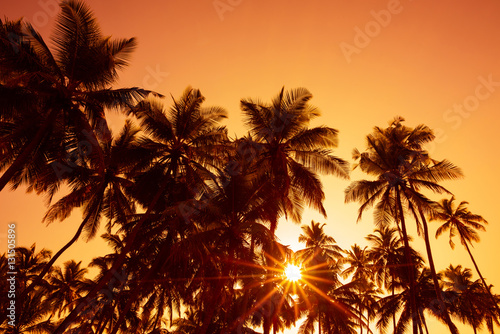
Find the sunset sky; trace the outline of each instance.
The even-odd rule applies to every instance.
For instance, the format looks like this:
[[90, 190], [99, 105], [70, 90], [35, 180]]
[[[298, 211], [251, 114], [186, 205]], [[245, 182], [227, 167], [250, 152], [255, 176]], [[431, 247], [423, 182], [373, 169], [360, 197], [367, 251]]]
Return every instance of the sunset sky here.
[[[170, 105], [170, 94], [178, 98], [187, 86], [198, 87], [206, 98], [205, 105], [217, 105], [226, 108], [230, 118], [225, 122], [232, 137], [245, 134], [238, 102], [244, 97], [270, 101], [284, 85], [286, 89], [305, 87], [314, 94], [311, 103], [321, 109], [322, 115], [313, 121], [312, 126], [325, 125], [338, 129], [340, 143], [335, 155], [351, 162], [352, 148], [364, 149], [366, 135], [376, 126], [385, 127], [394, 116], [403, 116], [410, 127], [423, 123], [435, 130], [438, 140], [428, 149], [435, 159], [448, 159], [463, 169], [466, 178], [442, 184], [461, 201], [468, 201], [470, 211], [483, 216], [490, 223], [473, 250], [486, 281], [494, 285], [493, 292], [500, 293], [500, 267], [497, 263], [500, 251], [499, 156], [500, 110], [500, 2], [494, 0], [474, 1], [391, 0], [387, 1], [335, 0], [172, 0], [168, 1], [88, 0], [104, 34], [116, 37], [138, 37], [138, 47], [131, 60], [131, 65], [122, 72], [117, 87], [140, 86], [166, 94], [166, 104]], [[41, 223], [46, 207], [42, 198], [19, 189], [13, 193], [6, 188], [0, 194], [0, 253], [6, 249], [7, 223], [16, 222], [18, 246], [29, 246], [36, 241], [37, 249], [48, 248], [55, 252], [72, 237], [82, 217], [78, 210], [66, 221], [46, 226]], [[367, 245], [364, 237], [375, 229], [371, 214], [367, 213], [362, 221], [356, 224], [358, 204], [344, 204], [344, 190], [350, 182], [324, 176], [326, 219], [313, 212], [307, 212], [302, 224], [309, 224], [311, 219], [327, 223], [326, 232], [335, 238], [341, 247], [348, 248], [355, 243]], [[18, 0], [0, 2], [0, 15], [10, 19], [25, 18], [48, 40], [58, 8], [57, 0]], [[450, 264], [474, 268], [458, 241], [455, 251], [450, 250], [447, 234], [436, 241], [433, 236], [438, 223], [431, 223], [431, 232], [437, 270], [443, 270]], [[93, 257], [107, 251], [98, 238], [88, 243], [80, 241], [61, 260], [80, 259], [86, 264]], [[297, 250], [300, 226], [282, 220], [277, 233], [282, 242]], [[115, 130], [121, 127], [124, 119], [113, 112], [108, 120]], [[413, 228], [414, 246], [424, 253], [423, 241]], [[365, 177], [357, 171], [352, 173], [351, 181]], [[461, 327], [461, 333], [472, 333], [471, 327]], [[436, 333], [445, 327], [433, 323]]]

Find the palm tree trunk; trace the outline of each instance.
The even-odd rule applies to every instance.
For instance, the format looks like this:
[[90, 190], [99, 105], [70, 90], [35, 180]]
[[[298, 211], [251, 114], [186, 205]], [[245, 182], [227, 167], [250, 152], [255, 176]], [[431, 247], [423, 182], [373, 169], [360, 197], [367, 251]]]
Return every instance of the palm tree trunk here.
[[363, 332], [363, 324], [362, 315], [363, 317], [361, 306], [360, 304], [359, 309], [359, 318], [360, 330], [360, 334], [364, 333]]
[[126, 243], [119, 255], [114, 262], [112, 266], [93, 288], [64, 320], [55, 330], [53, 334], [63, 334], [68, 327], [76, 320], [80, 312], [104, 287], [118, 271], [118, 270], [123, 264], [129, 251], [132, 249], [132, 246], [143, 224], [149, 219], [151, 212], [166, 189], [170, 180], [170, 174], [173, 169], [174, 162], [172, 163], [167, 171], [166, 176], [159, 188], [146, 212], [132, 230], [126, 239]]
[[371, 317], [370, 310], [370, 306], [367, 306], [367, 307], [366, 328], [367, 329], [366, 332], [369, 333], [370, 333], [370, 315]]
[[[391, 275], [391, 292], [393, 299], [395, 294], [394, 279], [394, 272], [392, 272]], [[394, 311], [393, 316], [393, 332], [397, 331], [396, 330], [396, 311]]]
[[[422, 321], [424, 329], [425, 329], [425, 333], [428, 334], [429, 334], [428, 328], [427, 325], [423, 311], [422, 310], [421, 315]], [[422, 334], [423, 334], [423, 330], [422, 329]]]
[[483, 284], [491, 299], [496, 310], [497, 310], [498, 316], [500, 316], [500, 310], [496, 301], [490, 290], [488, 285], [486, 283], [484, 278], [481, 273], [475, 260], [467, 243], [467, 242], [462, 243], [464, 244], [471, 259], [477, 272], [481, 279]]
[[319, 308], [319, 304], [318, 306], [318, 333], [321, 334], [321, 310]]
[[[213, 297], [216, 302], [220, 300], [222, 296], [224, 291], [224, 287], [226, 284], [227, 278], [230, 274], [230, 268], [226, 267], [222, 273], [221, 271], [221, 277], [216, 285], [216, 291]], [[208, 328], [217, 308], [215, 305], [212, 305], [205, 314], [203, 318], [203, 322], [201, 327], [198, 333], [201, 334], [207, 334]]]
[[33, 138], [29, 143], [24, 146], [20, 154], [16, 157], [14, 161], [4, 173], [0, 178], [0, 193], [5, 186], [12, 178], [17, 171], [27, 162], [31, 155], [35, 150], [38, 145], [42, 142], [43, 138], [47, 133], [47, 129], [52, 125], [57, 115], [57, 110], [53, 108], [49, 113], [44, 123], [42, 124]]
[[445, 322], [446, 322], [449, 329], [452, 334], [458, 334], [458, 330], [451, 320], [448, 310], [447, 306], [444, 301], [442, 296], [442, 292], [440, 287], [434, 263], [431, 249], [429, 236], [428, 229], [428, 225], [425, 217], [419, 205], [418, 209], [421, 218], [424, 231], [424, 237], [427, 255], [433, 281], [435, 291], [439, 304], [443, 308], [439, 312], [443, 313]]
[[37, 277], [33, 283], [32, 283], [24, 289], [20, 296], [20, 299], [23, 299], [29, 292], [33, 290], [33, 288], [40, 284], [43, 278], [48, 272], [60, 256], [71, 246], [77, 241], [91, 215], [87, 215], [80, 225], [76, 233], [71, 240], [58, 251], [44, 267], [42, 271]]
[[95, 333], [100, 334], [101, 330], [102, 332], [101, 328], [105, 328], [106, 317], [105, 316], [105, 312], [103, 312], [96, 326], [96, 328]]
[[266, 315], [264, 315], [263, 324], [263, 334], [270, 334], [270, 321]]
[[413, 334], [417, 334], [418, 330], [418, 325], [415, 319], [416, 312], [418, 312], [416, 308], [415, 289], [415, 281], [413, 263], [411, 256], [409, 241], [405, 222], [404, 213], [401, 201], [400, 193], [400, 189], [396, 187], [396, 193], [397, 207], [396, 214], [399, 210], [400, 215], [398, 214], [401, 225], [401, 229], [403, 234], [403, 238], [405, 249], [406, 264], [410, 280], [410, 285], [409, 289], [410, 297], [410, 304], [412, 323]]

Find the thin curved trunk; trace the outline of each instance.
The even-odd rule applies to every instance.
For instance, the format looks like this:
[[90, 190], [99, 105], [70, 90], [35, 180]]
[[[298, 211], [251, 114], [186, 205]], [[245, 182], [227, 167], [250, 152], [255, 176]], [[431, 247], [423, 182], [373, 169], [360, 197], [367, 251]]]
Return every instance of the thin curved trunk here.
[[263, 324], [263, 334], [270, 334], [270, 320], [268, 316], [264, 315]]
[[442, 292], [440, 287], [434, 263], [431, 249], [427, 222], [425, 217], [419, 205], [418, 206], [419, 213], [421, 218], [424, 231], [424, 237], [427, 255], [433, 281], [435, 293], [438, 300], [441, 308], [438, 312], [443, 312], [445, 322], [446, 322], [449, 329], [452, 334], [458, 334], [458, 330], [451, 320], [448, 310], [447, 306], [444, 301], [442, 296]]
[[[394, 274], [392, 271], [391, 276], [391, 291], [392, 297], [393, 299], [395, 294], [394, 281]], [[394, 311], [393, 314], [393, 332], [397, 331], [396, 330], [396, 311]]]
[[359, 322], [360, 328], [360, 334], [364, 333], [363, 332], [363, 321], [362, 319], [363, 315], [361, 306], [361, 302], [360, 301], [359, 314], [359, 318], [360, 324]]
[[370, 327], [370, 311], [371, 310], [367, 309], [367, 333], [370, 333], [371, 332]]
[[41, 282], [43, 278], [49, 271], [53, 265], [62, 254], [71, 246], [78, 240], [86, 224], [90, 217], [90, 215], [87, 215], [80, 225], [77, 231], [71, 240], [58, 251], [44, 267], [41, 273], [37, 275], [37, 277], [33, 283], [26, 287], [23, 291], [20, 296], [21, 299], [25, 297], [35, 287]]
[[498, 316], [500, 316], [500, 310], [496, 301], [490, 290], [488, 285], [486, 283], [484, 278], [481, 273], [475, 260], [467, 243], [466, 241], [465, 244], [464, 242], [467, 251], [472, 261], [477, 272], [481, 279], [484, 286], [490, 297], [492, 301], [494, 306], [498, 313]]
[[105, 322], [106, 318], [105, 316], [105, 312], [103, 312], [96, 326], [95, 334], [100, 334], [102, 332], [102, 328], [106, 327], [105, 326]]
[[[421, 315], [422, 321], [425, 331], [426, 334], [430, 334], [429, 333], [426, 321], [425, 322], [425, 317], [423, 312], [422, 310]], [[423, 334], [423, 329], [422, 332]]]
[[409, 294], [410, 292], [410, 304], [413, 334], [418, 334], [418, 324], [415, 318], [417, 314], [415, 294], [415, 280], [413, 266], [413, 262], [411, 256], [409, 241], [406, 228], [403, 209], [400, 196], [400, 189], [396, 187], [396, 194], [397, 208], [400, 212], [400, 216], [398, 215], [400, 220], [402, 233], [403, 233], [403, 239], [405, 247], [405, 251], [406, 263], [410, 281]]
[[319, 334], [321, 334], [321, 310], [319, 308], [319, 304], [318, 307], [318, 330]]
[[170, 174], [173, 169], [171, 164], [170, 165], [165, 178], [159, 188], [146, 212], [132, 230], [126, 239], [126, 243], [121, 252], [114, 262], [112, 266], [94, 287], [65, 319], [55, 330], [53, 334], [63, 334], [68, 327], [76, 320], [80, 312], [87, 304], [91, 303], [91, 301], [105, 286], [116, 274], [125, 261], [126, 256], [131, 249], [134, 242], [143, 224], [149, 219], [151, 212], [166, 189], [170, 180]]
[[57, 110], [52, 110], [48, 115], [45, 121], [39, 129], [31, 141], [23, 147], [22, 152], [16, 157], [14, 161], [9, 167], [3, 174], [0, 178], [0, 193], [7, 183], [11, 180], [15, 173], [24, 166], [36, 148], [42, 142], [43, 138], [46, 134], [47, 130], [53, 123], [57, 115]]
[[[21, 298], [25, 296], [35, 287], [41, 282], [43, 278], [49, 271], [53, 265], [63, 253], [77, 241], [81, 235], [87, 223], [92, 216], [90, 212], [83, 220], [73, 238], [58, 251], [44, 267], [41, 273], [37, 275], [37, 277], [35, 281], [24, 289], [24, 290], [21, 294]], [[105, 184], [101, 183], [100, 191], [103, 193], [104, 192]], [[90, 211], [91, 212], [98, 209], [94, 204]]]

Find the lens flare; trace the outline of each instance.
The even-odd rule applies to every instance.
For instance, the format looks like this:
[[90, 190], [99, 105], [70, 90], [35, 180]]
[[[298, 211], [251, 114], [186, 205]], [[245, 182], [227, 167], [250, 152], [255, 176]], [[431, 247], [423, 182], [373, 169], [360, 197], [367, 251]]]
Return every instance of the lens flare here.
[[301, 271], [300, 267], [297, 266], [292, 264], [288, 264], [284, 270], [284, 272], [286, 279], [290, 281], [295, 282], [301, 279]]

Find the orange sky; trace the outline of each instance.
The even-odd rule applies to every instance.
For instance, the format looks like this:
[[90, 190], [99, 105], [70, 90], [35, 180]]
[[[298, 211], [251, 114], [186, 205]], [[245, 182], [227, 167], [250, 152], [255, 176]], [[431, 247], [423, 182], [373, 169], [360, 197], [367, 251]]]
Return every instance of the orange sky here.
[[[500, 215], [497, 202], [500, 183], [496, 167], [500, 164], [495, 136], [500, 126], [500, 31], [500, 2], [493, 0], [473, 1], [392, 0], [388, 1], [292, 0], [185, 0], [169, 1], [87, 0], [99, 20], [104, 34], [120, 37], [137, 37], [139, 44], [129, 67], [121, 76], [120, 86], [141, 86], [178, 97], [188, 85], [199, 88], [206, 97], [206, 105], [220, 105], [229, 111], [229, 134], [244, 134], [238, 100], [248, 97], [269, 101], [283, 85], [287, 88], [306, 87], [314, 94], [312, 101], [323, 113], [312, 125], [325, 124], [340, 130], [340, 145], [335, 154], [350, 161], [352, 148], [363, 149], [365, 137], [375, 125], [384, 126], [396, 115], [404, 116], [408, 126], [424, 123], [439, 132], [439, 141], [430, 149], [435, 159], [447, 158], [464, 170], [466, 179], [445, 184], [456, 196], [458, 201], [468, 200], [472, 212], [483, 215], [490, 224], [473, 251], [487, 281], [496, 286], [500, 286], [500, 271], [495, 260], [500, 250]], [[0, 247], [5, 250], [7, 223], [17, 222], [18, 244], [26, 246], [37, 241], [37, 248], [47, 247], [55, 252], [72, 236], [80, 220], [78, 211], [65, 222], [45, 227], [40, 222], [44, 212], [43, 200], [20, 189], [15, 192], [3, 191], [0, 195]], [[308, 224], [312, 218], [328, 224], [326, 230], [345, 249], [355, 242], [365, 245], [364, 237], [373, 230], [372, 216], [368, 213], [361, 223], [355, 224], [358, 204], [343, 205], [343, 191], [349, 182], [323, 177], [326, 194], [327, 221], [313, 213], [304, 217], [303, 223]], [[56, 11], [57, 0], [18, 0], [0, 2], [0, 15], [13, 19], [23, 16], [48, 38]], [[451, 252], [446, 237], [433, 241], [438, 271], [452, 263], [472, 267], [470, 260], [460, 246]], [[78, 242], [64, 259], [80, 258], [87, 262], [100, 247], [98, 240], [88, 243]], [[283, 242], [296, 248], [300, 227], [283, 222], [277, 232]], [[120, 127], [121, 119], [113, 115], [110, 122], [115, 127]], [[415, 243], [423, 252], [422, 241], [417, 238]], [[471, 328], [463, 328], [460, 333], [473, 333]], [[353, 172], [353, 181], [364, 176]]]

